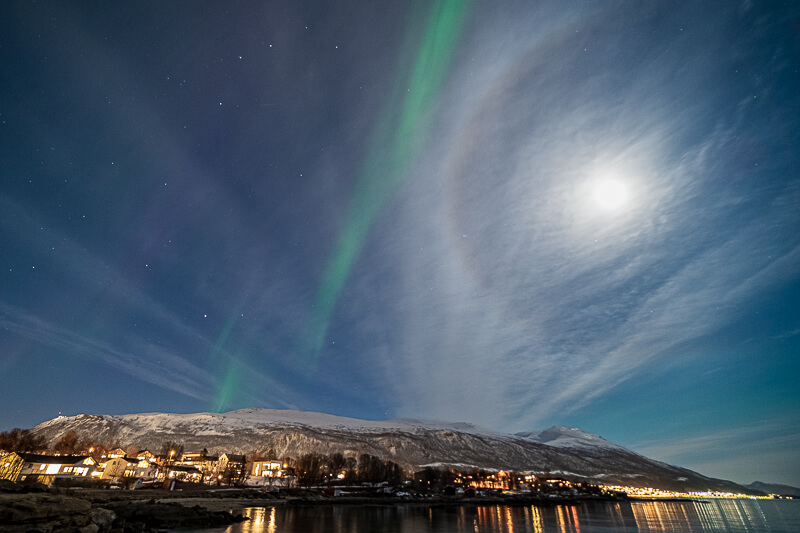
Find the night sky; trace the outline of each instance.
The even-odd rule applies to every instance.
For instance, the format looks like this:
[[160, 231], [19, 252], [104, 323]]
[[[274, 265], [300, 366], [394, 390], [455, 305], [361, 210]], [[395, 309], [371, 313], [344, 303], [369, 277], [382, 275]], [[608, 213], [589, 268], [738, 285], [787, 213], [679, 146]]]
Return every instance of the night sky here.
[[29, 427], [60, 414], [225, 411], [246, 407], [294, 408], [368, 419], [412, 418], [468, 422], [499, 431], [539, 430], [554, 424], [577, 426], [643, 454], [738, 482], [765, 481], [800, 485], [800, 8], [796, 2], [480, 1], [288, 1], [282, 2], [1, 2], [0, 11], [0, 174], [0, 430]]

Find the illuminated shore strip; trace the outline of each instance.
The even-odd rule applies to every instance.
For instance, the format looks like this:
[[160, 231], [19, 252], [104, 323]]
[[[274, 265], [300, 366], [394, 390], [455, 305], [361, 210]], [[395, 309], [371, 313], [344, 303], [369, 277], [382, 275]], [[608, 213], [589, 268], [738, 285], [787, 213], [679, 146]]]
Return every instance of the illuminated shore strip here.
[[775, 499], [777, 495], [772, 495], [758, 496], [739, 493], [712, 491], [692, 492], [677, 492], [648, 487], [637, 487], [606, 485], [600, 485], [601, 490], [624, 493], [633, 498], [672, 498], [697, 499]]

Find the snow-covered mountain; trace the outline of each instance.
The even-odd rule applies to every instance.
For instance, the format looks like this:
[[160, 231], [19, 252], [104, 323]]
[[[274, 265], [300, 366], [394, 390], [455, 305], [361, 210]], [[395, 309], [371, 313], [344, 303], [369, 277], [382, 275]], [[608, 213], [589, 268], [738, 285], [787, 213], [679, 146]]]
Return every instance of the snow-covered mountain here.
[[745, 486], [751, 490], [763, 492], [767, 494], [776, 494], [786, 496], [800, 497], [800, 488], [792, 486], [779, 484], [767, 483], [756, 481]]
[[587, 448], [592, 449], [597, 448], [613, 450], [624, 450], [624, 448], [609, 442], [597, 435], [585, 432], [577, 428], [566, 427], [562, 426], [553, 426], [552, 428], [537, 432], [522, 432], [515, 435], [536, 442], [559, 448]]
[[426, 466], [457, 466], [532, 472], [570, 479], [582, 479], [600, 483], [658, 487], [675, 490], [725, 490], [746, 492], [745, 488], [728, 481], [709, 478], [693, 471], [652, 460], [576, 428], [554, 427], [544, 431], [513, 434], [497, 433], [464, 423], [441, 423], [406, 419], [382, 421], [369, 421], [301, 411], [261, 409], [243, 409], [224, 413], [173, 414], [155, 413], [120, 415], [81, 415], [55, 418], [35, 426], [32, 431], [53, 443], [70, 430], [102, 442], [118, 442], [123, 445], [158, 450], [165, 441], [181, 442], [187, 451], [205, 449], [212, 453], [274, 453], [279, 457], [297, 457], [310, 452], [329, 454], [340, 452], [349, 457], [366, 453], [393, 461], [410, 470], [418, 470]]

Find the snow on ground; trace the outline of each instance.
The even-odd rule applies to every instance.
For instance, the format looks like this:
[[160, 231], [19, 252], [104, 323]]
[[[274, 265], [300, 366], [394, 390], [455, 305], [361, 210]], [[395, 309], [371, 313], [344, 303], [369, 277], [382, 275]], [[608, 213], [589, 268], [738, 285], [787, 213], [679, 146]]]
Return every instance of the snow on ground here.
[[546, 430], [538, 432], [533, 432], [517, 433], [517, 436], [536, 442], [550, 446], [561, 448], [590, 448], [621, 449], [621, 447], [605, 440], [597, 435], [585, 432], [577, 428], [566, 427], [562, 426], [554, 426]]

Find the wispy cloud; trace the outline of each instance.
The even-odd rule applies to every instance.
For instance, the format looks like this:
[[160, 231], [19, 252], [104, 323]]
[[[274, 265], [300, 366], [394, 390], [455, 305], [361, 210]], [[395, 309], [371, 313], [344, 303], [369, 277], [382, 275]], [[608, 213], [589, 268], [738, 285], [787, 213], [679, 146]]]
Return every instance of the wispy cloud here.
[[[792, 279], [800, 266], [800, 244], [770, 231], [770, 226], [795, 222], [791, 209], [743, 210], [753, 199], [729, 177], [735, 171], [727, 156], [739, 132], [718, 120], [716, 113], [728, 113], [737, 121], [742, 108], [718, 109], [709, 100], [687, 107], [682, 91], [693, 91], [691, 84], [672, 84], [673, 93], [662, 89], [675, 65], [665, 64], [660, 49], [644, 50], [621, 69], [602, 64], [626, 44], [621, 40], [573, 43], [607, 23], [613, 25], [613, 8], [578, 23], [573, 21], [519, 34], [504, 32], [504, 47], [495, 50], [504, 71], [480, 45], [464, 52], [471, 59], [455, 77], [470, 82], [468, 90], [456, 87], [437, 118], [453, 129], [429, 146], [397, 204], [392, 223], [380, 227], [364, 262], [364, 284], [353, 288], [363, 331], [381, 331], [390, 349], [364, 350], [378, 379], [390, 383], [400, 413], [472, 420], [491, 427], [534, 426], [540, 420], [584, 406], [696, 339], [700, 339], [741, 318], [753, 297]], [[632, 201], [626, 209], [609, 216], [588, 201], [587, 184], [599, 170], [613, 172], [630, 186]], [[688, 68], [702, 70], [714, 66], [713, 54], [698, 54]], [[790, 204], [793, 191], [776, 189], [770, 195], [774, 206]], [[375, 290], [370, 281], [381, 280], [384, 296], [379, 306], [368, 303]], [[603, 73], [632, 76], [624, 83]], [[676, 36], [674, 47], [692, 46]], [[595, 45], [593, 60], [585, 59]]]
[[646, 456], [674, 464], [679, 464], [711, 476], [726, 478], [742, 483], [749, 483], [755, 480], [790, 484], [795, 483], [800, 471], [794, 459], [795, 452], [800, 446], [800, 428], [796, 419], [789, 417], [782, 417], [748, 425], [699, 432], [693, 436], [667, 437], [654, 441], [644, 441], [632, 444], [631, 448]]
[[[29, 207], [21, 205], [6, 195], [0, 194], [0, 206], [8, 216], [5, 221], [10, 234], [14, 234], [50, 268], [70, 280], [71, 285], [52, 295], [47, 318], [4, 302], [0, 302], [1, 319], [7, 330], [35, 342], [114, 367], [139, 380], [209, 403], [220, 384], [220, 372], [234, 364], [246, 370], [246, 378], [237, 392], [254, 404], [295, 405], [298, 396], [278, 380], [269, 376], [224, 346], [215, 346], [215, 339], [208, 337], [208, 331], [198, 331], [196, 318], [183, 316], [147, 292], [147, 286], [129, 279], [108, 257], [95, 254], [91, 249], [51, 226], [48, 220]], [[98, 335], [80, 334], [58, 320], [65, 315], [58, 309], [70, 309], [70, 314], [85, 304], [93, 307], [89, 321], [115, 320], [120, 316], [139, 317], [158, 327], [144, 328], [141, 333], [126, 331], [119, 325]], [[249, 309], [269, 309], [280, 292], [288, 301], [287, 287], [276, 287], [256, 292], [265, 302], [258, 302]], [[237, 283], [243, 292], [254, 291], [256, 272], [248, 271]], [[103, 298], [99, 300], [76, 298], [76, 294], [95, 294], [99, 291]], [[206, 362], [211, 352], [215, 352], [217, 368], [210, 368]], [[207, 306], [229, 313], [222, 301]], [[153, 336], [165, 339], [166, 345], [150, 340]], [[177, 347], [168, 350], [165, 345]]]
[[668, 459], [703, 456], [707, 454], [719, 455], [719, 450], [726, 450], [726, 456], [733, 452], [735, 457], [762, 451], [772, 451], [776, 449], [785, 449], [790, 444], [800, 442], [800, 428], [794, 419], [778, 419], [745, 426], [730, 427], [711, 431], [704, 430], [701, 434], [687, 437], [660, 439], [656, 441], [645, 441], [631, 446], [638, 452], [651, 457]]
[[83, 336], [43, 320], [20, 309], [0, 302], [0, 327], [24, 338], [56, 350], [61, 354], [84, 359], [96, 363], [103, 363], [141, 381], [197, 399], [206, 400], [215, 381], [213, 376], [182, 357], [151, 344], [144, 346], [137, 352], [132, 352], [119, 350], [104, 342]]
[[[226, 80], [223, 106], [217, 76], [179, 76], [169, 68], [180, 49], [167, 50], [162, 66], [110, 45], [83, 11], [56, 7], [55, 41], [69, 37], [71, 49], [40, 48], [60, 67], [41, 80], [73, 79], [56, 120], [44, 92], [20, 101], [17, 128], [27, 128], [27, 149], [38, 149], [43, 139], [55, 139], [49, 169], [12, 153], [25, 176], [0, 193], [0, 222], [7, 261], [15, 266], [0, 304], [0, 323], [14, 356], [44, 348], [106, 365], [125, 375], [211, 406], [230, 403], [343, 411], [350, 416], [406, 416], [468, 421], [496, 429], [524, 430], [594, 404], [670, 359], [690, 353], [716, 333], [739, 322], [763, 295], [797, 280], [800, 263], [798, 189], [791, 141], [796, 121], [784, 116], [787, 141], [775, 142], [775, 108], [760, 107], [765, 95], [780, 103], [774, 75], [746, 76], [742, 67], [756, 51], [748, 39], [774, 28], [765, 23], [742, 35], [736, 9], [691, 5], [547, 2], [475, 3], [453, 54], [453, 70], [442, 70], [441, 92], [429, 84], [401, 86], [396, 101], [381, 101], [391, 78], [389, 59], [400, 37], [386, 34], [384, 51], [337, 49], [336, 56], [318, 55], [304, 31], [278, 27], [287, 16], [269, 16], [284, 44], [213, 63]], [[392, 149], [368, 138], [377, 111], [425, 94], [433, 98], [418, 121], [426, 140], [412, 136]], [[329, 310], [315, 307], [315, 295], [351, 205], [367, 216], [354, 232], [359, 243]], [[750, 438], [777, 452], [792, 438], [777, 426], [762, 428], [777, 440], [731, 431], [638, 450], [671, 457]], [[391, 175], [399, 186], [361, 203], [351, 201], [364, 152], [374, 152], [369, 174], [379, 189]], [[593, 184], [606, 176], [626, 185], [630, 201], [617, 211], [600, 209], [592, 197]], [[425, 145], [395, 170], [383, 152], [402, 153], [416, 141]], [[106, 139], [124, 157], [110, 170], [101, 148]], [[302, 338], [315, 314], [325, 316], [318, 340]], [[302, 348], [320, 341], [318, 365], [301, 361]], [[188, 72], [210, 72], [203, 55], [185, 58]], [[59, 190], [89, 215], [78, 226]], [[17, 265], [33, 257], [45, 267], [19, 276]], [[73, 128], [96, 116], [88, 143]], [[245, 73], [263, 67], [269, 86]], [[48, 190], [65, 172], [71, 177], [64, 189]], [[770, 58], [790, 63], [790, 53], [769, 51]], [[768, 332], [797, 336], [796, 324]], [[378, 22], [389, 19], [378, 6], [370, 14]], [[265, 93], [278, 104], [261, 107]], [[742, 3], [748, 17], [758, 8]], [[713, 366], [728, 368], [722, 355]], [[344, 57], [364, 58], [351, 66]]]

